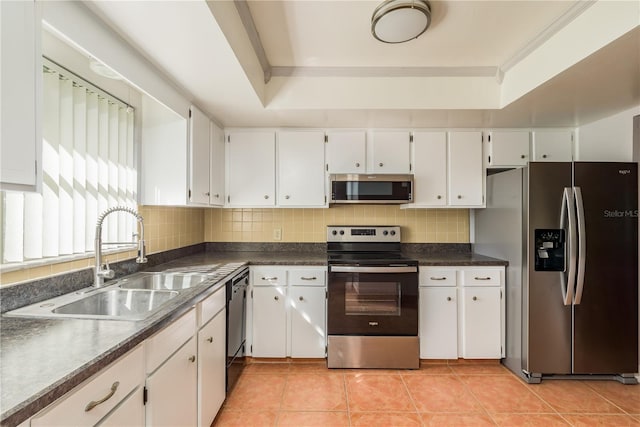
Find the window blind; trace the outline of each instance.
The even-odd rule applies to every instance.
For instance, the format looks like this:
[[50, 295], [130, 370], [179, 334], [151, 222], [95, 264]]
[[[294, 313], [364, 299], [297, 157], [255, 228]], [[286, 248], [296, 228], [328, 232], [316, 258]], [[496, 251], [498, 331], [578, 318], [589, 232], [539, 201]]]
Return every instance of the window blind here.
[[[93, 252], [97, 216], [109, 207], [120, 205], [136, 208], [137, 176], [134, 152], [134, 109], [56, 64], [45, 59], [43, 70], [43, 105], [42, 154], [43, 184], [41, 193], [2, 192], [2, 264]], [[130, 242], [137, 226], [133, 217], [119, 212], [108, 216], [103, 226], [103, 240], [110, 242]]]

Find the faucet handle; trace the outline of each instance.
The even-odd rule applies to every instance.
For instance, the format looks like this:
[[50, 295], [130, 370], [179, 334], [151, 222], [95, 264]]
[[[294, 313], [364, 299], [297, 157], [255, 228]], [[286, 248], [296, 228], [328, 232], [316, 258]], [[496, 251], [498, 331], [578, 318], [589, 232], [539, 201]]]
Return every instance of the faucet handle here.
[[105, 263], [103, 267], [102, 269], [101, 267], [100, 275], [108, 279], [113, 279], [115, 276], [115, 271], [110, 269], [108, 263]]

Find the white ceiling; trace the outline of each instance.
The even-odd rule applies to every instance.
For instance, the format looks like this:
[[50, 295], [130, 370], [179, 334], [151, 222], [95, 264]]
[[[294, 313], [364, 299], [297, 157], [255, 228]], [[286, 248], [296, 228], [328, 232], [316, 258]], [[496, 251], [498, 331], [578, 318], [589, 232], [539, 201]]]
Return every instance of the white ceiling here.
[[[225, 126], [383, 127], [524, 127], [577, 126], [640, 104], [640, 14], [636, 14], [635, 0], [597, 2], [577, 0], [432, 1], [433, 23], [422, 37], [403, 44], [390, 45], [376, 41], [370, 34], [370, 14], [380, 2], [365, 0], [324, 0], [250, 1], [239, 7], [229, 0], [194, 1], [97, 1], [89, 4], [92, 10], [191, 96], [191, 100]], [[265, 55], [260, 66], [260, 50], [251, 44], [251, 27], [242, 24], [242, 10], [249, 10]], [[630, 25], [616, 25], [631, 9]], [[599, 19], [603, 28], [589, 28], [590, 19]], [[534, 60], [545, 56], [554, 60]]]

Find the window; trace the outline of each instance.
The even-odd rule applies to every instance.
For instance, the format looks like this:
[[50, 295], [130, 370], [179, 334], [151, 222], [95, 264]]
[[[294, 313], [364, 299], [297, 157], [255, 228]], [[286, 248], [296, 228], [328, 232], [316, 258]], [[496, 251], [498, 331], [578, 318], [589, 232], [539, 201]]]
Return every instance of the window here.
[[[2, 192], [2, 264], [11, 263], [93, 252], [96, 220], [99, 214], [107, 208], [118, 205], [136, 207], [137, 173], [134, 154], [134, 109], [49, 60], [44, 59], [43, 78], [42, 144], [43, 180], [41, 193], [14, 192], [10, 191]], [[130, 242], [136, 229], [135, 219], [129, 215], [117, 213], [109, 216], [103, 226], [103, 240], [110, 242]]]

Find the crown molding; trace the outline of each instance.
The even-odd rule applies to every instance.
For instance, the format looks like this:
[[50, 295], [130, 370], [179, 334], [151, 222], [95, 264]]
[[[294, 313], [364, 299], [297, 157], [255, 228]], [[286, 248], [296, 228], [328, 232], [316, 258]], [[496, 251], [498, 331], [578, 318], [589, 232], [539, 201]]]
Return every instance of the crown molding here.
[[495, 77], [498, 73], [498, 67], [492, 66], [464, 67], [307, 67], [285, 66], [273, 66], [271, 70], [271, 75], [275, 77]]

